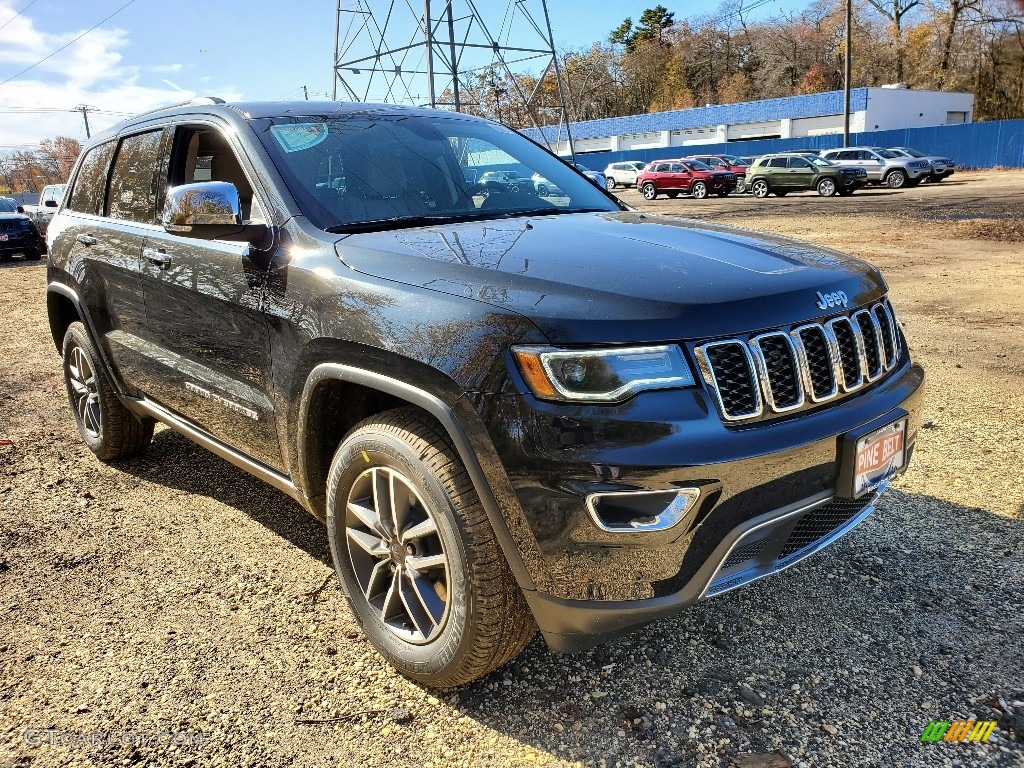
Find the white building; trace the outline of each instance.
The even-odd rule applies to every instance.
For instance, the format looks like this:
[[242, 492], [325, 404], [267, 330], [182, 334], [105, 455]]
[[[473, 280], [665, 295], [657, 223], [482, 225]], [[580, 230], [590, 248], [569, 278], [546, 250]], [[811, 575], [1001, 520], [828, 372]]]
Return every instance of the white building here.
[[[792, 138], [843, 133], [843, 91], [830, 92], [672, 111], [573, 123], [571, 129], [576, 152], [628, 151], [759, 139]], [[974, 96], [968, 93], [913, 90], [901, 85], [851, 89], [850, 133], [968, 123], [972, 121]], [[522, 131], [534, 139], [545, 141], [558, 154], [568, 154], [569, 150], [564, 127], [549, 126], [542, 128], [543, 140], [534, 128]]]

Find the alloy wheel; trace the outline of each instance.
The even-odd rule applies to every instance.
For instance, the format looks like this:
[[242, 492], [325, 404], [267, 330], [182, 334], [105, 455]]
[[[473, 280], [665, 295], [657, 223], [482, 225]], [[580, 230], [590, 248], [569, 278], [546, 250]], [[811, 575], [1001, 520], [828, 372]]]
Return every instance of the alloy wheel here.
[[392, 468], [379, 466], [365, 470], [352, 485], [346, 505], [345, 524], [348, 554], [364, 598], [382, 623], [397, 636], [409, 643], [421, 645], [431, 642], [442, 631], [449, 613], [449, 564], [434, 516], [408, 478]]
[[96, 372], [88, 356], [80, 346], [73, 346], [67, 364], [67, 376], [70, 384], [75, 411], [86, 433], [93, 438], [99, 438], [101, 427], [101, 410]]
[[759, 198], [763, 198], [768, 195], [769, 191], [767, 183], [763, 181], [755, 181], [752, 187], [752, 192], [755, 197]]
[[706, 198], [708, 193], [706, 185], [702, 182], [698, 182], [693, 185], [692, 192], [692, 196], [698, 199], [702, 199]]
[[826, 197], [834, 195], [836, 191], [835, 183], [830, 179], [823, 179], [818, 185], [818, 189], [819, 195]]

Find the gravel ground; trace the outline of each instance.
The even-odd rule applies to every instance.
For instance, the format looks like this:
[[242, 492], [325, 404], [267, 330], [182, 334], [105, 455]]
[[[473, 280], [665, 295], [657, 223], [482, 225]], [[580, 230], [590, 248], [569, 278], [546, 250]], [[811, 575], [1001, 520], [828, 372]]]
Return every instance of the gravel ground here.
[[[364, 641], [332, 576], [324, 529], [290, 500], [168, 430], [159, 430], [150, 450], [140, 458], [107, 467], [96, 462], [74, 433], [45, 319], [43, 266], [17, 262], [0, 267], [0, 301], [8, 328], [0, 343], [0, 561], [0, 766], [168, 765], [197, 766], [680, 766], [706, 768], [810, 766], [1024, 766], [1024, 465], [1023, 248], [1013, 236], [988, 239], [976, 201], [993, 191], [993, 206], [1006, 219], [1024, 197], [1024, 173], [960, 174], [955, 181], [873, 201], [870, 192], [844, 201], [791, 195], [774, 207], [759, 201], [656, 201], [659, 212], [695, 214], [826, 243], [872, 259], [885, 269], [896, 308], [930, 377], [926, 424], [913, 465], [867, 522], [828, 550], [783, 573], [580, 656], [553, 655], [538, 637], [510, 666], [475, 684], [441, 694], [420, 688], [390, 671]], [[998, 730], [985, 744], [920, 744], [919, 735], [931, 719], [998, 719]], [[120, 736], [127, 744], [82, 744], [92, 733]], [[173, 732], [175, 744], [140, 741]]]

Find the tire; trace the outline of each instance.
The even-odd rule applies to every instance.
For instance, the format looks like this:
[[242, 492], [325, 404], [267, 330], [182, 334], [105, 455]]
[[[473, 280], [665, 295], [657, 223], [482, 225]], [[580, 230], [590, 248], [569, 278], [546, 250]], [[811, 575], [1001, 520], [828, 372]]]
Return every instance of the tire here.
[[74, 322], [69, 326], [63, 341], [63, 369], [68, 400], [82, 439], [99, 460], [108, 461], [129, 457], [144, 450], [153, 439], [154, 421], [139, 421], [119, 400], [103, 369], [98, 364], [100, 357], [82, 322]]
[[39, 251], [35, 249], [31, 249], [24, 252], [23, 256], [25, 260], [38, 261], [41, 259], [41, 255]]
[[693, 183], [691, 190], [691, 195], [696, 199], [705, 199], [708, 195], [708, 190], [707, 185], [703, 182], [698, 181]]
[[617, 186], [616, 180], [612, 177], [606, 177], [606, 185], [609, 190], [614, 190]]
[[[464, 684], [489, 673], [517, 656], [537, 631], [524, 597], [504, 557], [469, 475], [447, 438], [433, 422], [414, 408], [403, 408], [379, 414], [354, 427], [334, 455], [327, 482], [327, 522], [332, 558], [349, 604], [370, 642], [400, 673], [424, 685], [444, 688]], [[394, 498], [410, 499], [403, 512], [395, 513]]]
[[643, 184], [641, 189], [643, 196], [646, 200], [655, 200], [658, 194], [658, 191], [654, 185], [648, 182]]
[[679, 192], [677, 191], [670, 191], [665, 194], [670, 198], [674, 199], [678, 197]]
[[747, 190], [747, 186], [745, 180], [739, 180], [736, 187], [735, 192], [738, 194], [744, 194]]
[[899, 189], [905, 186], [907, 182], [907, 177], [904, 171], [897, 169], [890, 172], [885, 178], [884, 182], [890, 189]]
[[768, 196], [769, 192], [769, 185], [764, 179], [758, 179], [753, 182], [751, 186], [752, 194], [757, 198], [764, 198]]
[[550, 191], [546, 185], [542, 184], [537, 187], [537, 192], [538, 196], [548, 196]]
[[835, 181], [830, 178], [824, 178], [819, 181], [817, 185], [817, 191], [820, 196], [825, 197], [829, 197], [835, 195], [837, 191]]
[[944, 181], [946, 177], [947, 176], [943, 175], [941, 176], [933, 177], [929, 180], [934, 183], [938, 183]]
[[847, 197], [850, 196], [854, 193], [854, 189], [840, 189], [836, 191], [839, 196]]

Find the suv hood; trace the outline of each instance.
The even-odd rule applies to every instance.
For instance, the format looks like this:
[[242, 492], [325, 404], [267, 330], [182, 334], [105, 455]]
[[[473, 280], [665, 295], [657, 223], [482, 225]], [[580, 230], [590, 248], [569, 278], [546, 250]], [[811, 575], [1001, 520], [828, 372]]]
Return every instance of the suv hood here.
[[336, 244], [338, 255], [347, 266], [362, 273], [484, 302], [530, 318], [553, 343], [605, 343], [701, 339], [774, 327], [837, 314], [843, 307], [818, 308], [819, 293], [844, 292], [851, 307], [874, 301], [887, 290], [879, 273], [869, 264], [835, 252], [795, 240], [701, 222], [629, 212], [527, 217], [349, 235]]

